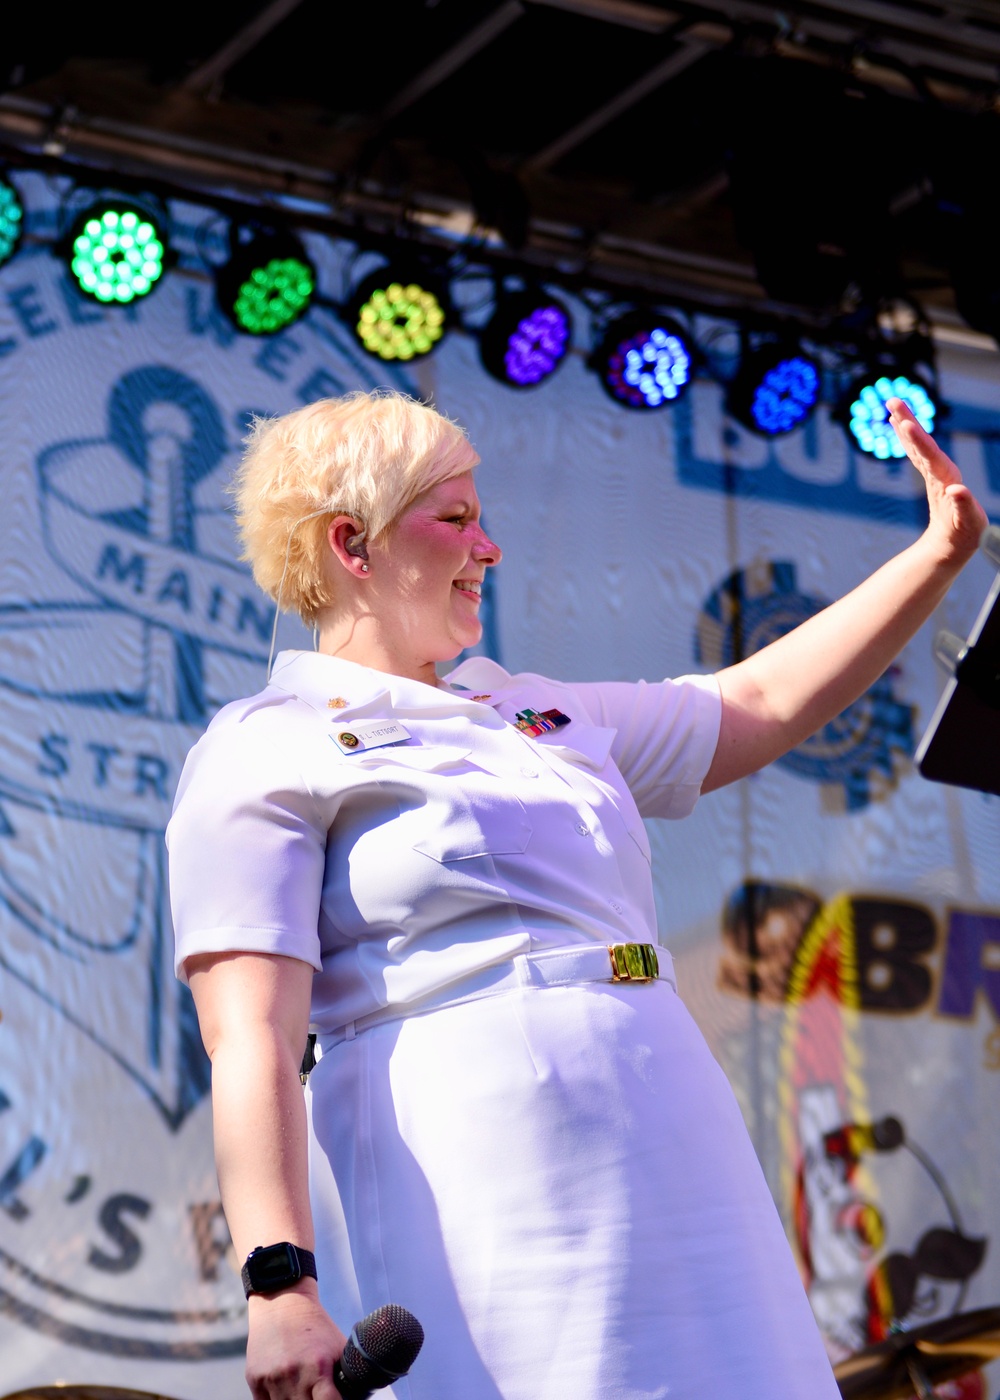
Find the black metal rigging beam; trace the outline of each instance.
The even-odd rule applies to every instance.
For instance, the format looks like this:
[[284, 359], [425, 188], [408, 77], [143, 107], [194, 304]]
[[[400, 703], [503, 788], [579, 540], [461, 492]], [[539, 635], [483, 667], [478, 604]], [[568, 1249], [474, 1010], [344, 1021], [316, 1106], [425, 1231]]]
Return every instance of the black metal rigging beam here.
[[216, 89], [227, 72], [258, 45], [260, 41], [300, 5], [303, 0], [271, 0], [253, 19], [239, 29], [209, 58], [190, 73], [181, 86], [186, 92], [202, 95], [209, 94]]

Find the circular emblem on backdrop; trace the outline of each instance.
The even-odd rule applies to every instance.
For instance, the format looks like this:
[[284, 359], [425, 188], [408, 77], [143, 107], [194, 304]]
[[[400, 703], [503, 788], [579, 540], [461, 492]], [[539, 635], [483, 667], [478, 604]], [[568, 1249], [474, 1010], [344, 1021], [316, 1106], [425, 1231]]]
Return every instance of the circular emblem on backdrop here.
[[[891, 667], [862, 697], [806, 741], [776, 761], [779, 766], [826, 787], [834, 804], [850, 811], [860, 810], [895, 785], [898, 767], [913, 753], [913, 710], [897, 699], [893, 691], [893, 671]], [[710, 595], [699, 614], [695, 642], [695, 657], [700, 664], [716, 669], [729, 666], [766, 646], [827, 606], [829, 600], [799, 592], [793, 562], [767, 561], [731, 573]]]
[[[2, 269], [3, 306], [31, 308], [10, 330], [4, 369], [24, 426], [22, 446], [1, 463], [18, 602], [0, 605], [0, 686], [5, 718], [0, 731], [0, 1315], [52, 1339], [51, 1375], [62, 1373], [61, 1344], [136, 1360], [135, 1384], [172, 1393], [168, 1372], [149, 1371], [152, 1361], [233, 1359], [235, 1380], [245, 1344], [245, 1302], [215, 1179], [208, 1100], [209, 1074], [189, 992], [174, 979], [163, 832], [185, 755], [220, 705], [263, 688], [273, 610], [239, 563], [226, 490], [250, 413], [279, 414], [311, 400], [373, 385], [372, 371], [345, 330], [321, 310], [272, 343], [239, 338], [213, 305], [210, 290], [173, 280], [127, 315], [85, 303], [64, 284], [61, 264], [39, 251]], [[415, 392], [404, 372], [378, 366], [379, 380]]]

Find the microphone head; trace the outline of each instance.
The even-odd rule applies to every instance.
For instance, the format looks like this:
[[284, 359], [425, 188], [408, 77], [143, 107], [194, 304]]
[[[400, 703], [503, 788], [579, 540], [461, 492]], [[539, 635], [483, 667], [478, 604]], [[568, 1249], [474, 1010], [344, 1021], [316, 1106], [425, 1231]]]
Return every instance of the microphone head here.
[[872, 1134], [875, 1151], [893, 1151], [904, 1143], [905, 1135], [903, 1126], [899, 1119], [893, 1116], [887, 1116], [872, 1124]]
[[356, 1324], [354, 1331], [358, 1346], [375, 1364], [397, 1376], [406, 1374], [420, 1350], [424, 1339], [423, 1328], [415, 1316], [406, 1309], [396, 1304], [387, 1304], [377, 1309]]
[[871, 1123], [844, 1123], [823, 1136], [823, 1145], [827, 1157], [857, 1160], [865, 1153], [893, 1151], [904, 1143], [905, 1135], [903, 1126], [899, 1120], [891, 1115]]
[[409, 1370], [421, 1348], [424, 1338], [422, 1326], [413, 1314], [399, 1305], [387, 1304], [375, 1310], [355, 1325], [340, 1361], [345, 1378], [368, 1385], [372, 1389], [389, 1384]]

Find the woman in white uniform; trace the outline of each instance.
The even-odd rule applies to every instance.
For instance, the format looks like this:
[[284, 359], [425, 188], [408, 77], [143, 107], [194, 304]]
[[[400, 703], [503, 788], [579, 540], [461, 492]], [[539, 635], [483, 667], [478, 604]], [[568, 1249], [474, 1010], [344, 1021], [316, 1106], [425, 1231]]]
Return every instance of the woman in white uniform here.
[[[893, 422], [927, 484], [931, 522], [923, 536], [849, 595], [775, 644], [717, 675], [646, 684], [564, 684], [472, 659], [440, 681], [436, 668], [479, 640], [480, 584], [501, 551], [483, 532], [472, 470], [477, 458], [461, 431], [426, 407], [390, 394], [326, 401], [257, 428], [237, 483], [241, 530], [260, 585], [318, 629], [317, 653], [281, 653], [265, 691], [223, 709], [188, 758], [168, 835], [178, 972], [190, 982], [212, 1068], [219, 1183], [238, 1255], [250, 1260], [248, 1382], [258, 1400], [336, 1400], [332, 1373], [347, 1327], [335, 1242], [345, 1223], [362, 1310], [394, 1300], [420, 1317], [428, 1338], [411, 1374], [393, 1386], [397, 1400], [696, 1400], [834, 1400], [838, 1393], [771, 1200], [729, 1088], [676, 994], [669, 956], [657, 943], [644, 816], [684, 817], [702, 793], [751, 773], [813, 733], [865, 690], [933, 610], [976, 545], [986, 520], [951, 463], [897, 402]], [[320, 1057], [304, 1099], [297, 1074], [310, 1021], [318, 1033]]]

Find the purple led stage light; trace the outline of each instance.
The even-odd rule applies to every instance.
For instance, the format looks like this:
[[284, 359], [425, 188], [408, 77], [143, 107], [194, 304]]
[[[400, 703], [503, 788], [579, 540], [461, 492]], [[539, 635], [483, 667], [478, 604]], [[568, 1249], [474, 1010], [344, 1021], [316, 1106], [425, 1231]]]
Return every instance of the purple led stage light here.
[[554, 373], [564, 359], [570, 347], [572, 326], [569, 313], [557, 300], [541, 292], [526, 291], [498, 295], [496, 310], [481, 335], [480, 352], [483, 365], [491, 375], [512, 388], [523, 389], [537, 385]]
[[505, 368], [508, 379], [517, 386], [535, 385], [553, 373], [566, 353], [570, 332], [569, 320], [563, 309], [555, 304], [534, 308], [521, 320], [510, 334], [504, 359]]

